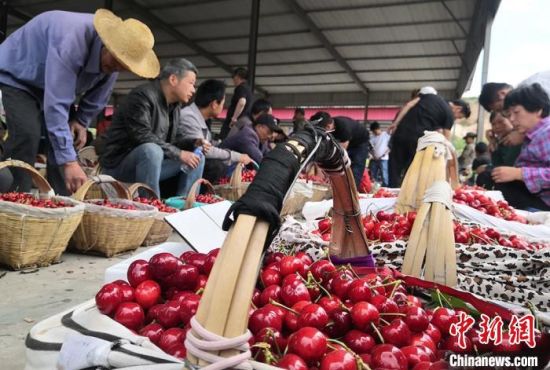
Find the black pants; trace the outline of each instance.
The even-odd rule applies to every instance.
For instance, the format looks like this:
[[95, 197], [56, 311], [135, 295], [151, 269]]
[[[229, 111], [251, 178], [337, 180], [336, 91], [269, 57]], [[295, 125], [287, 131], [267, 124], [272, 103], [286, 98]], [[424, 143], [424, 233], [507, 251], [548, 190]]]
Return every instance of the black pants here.
[[[40, 143], [43, 130], [45, 126], [43, 113], [40, 102], [33, 96], [25, 91], [9, 86], [0, 84], [0, 90], [2, 90], [2, 98], [4, 109], [6, 113], [6, 122], [8, 129], [8, 137], [4, 145], [3, 159], [13, 159], [20, 160], [34, 166]], [[68, 195], [64, 180], [59, 167], [55, 162], [52, 151], [47, 144], [48, 160], [48, 165], [47, 170], [48, 176], [48, 180], [57, 194]], [[25, 171], [18, 169], [11, 169], [13, 176], [13, 183], [10, 190], [27, 192], [31, 190], [32, 182], [31, 178]]]
[[524, 210], [531, 209], [535, 209], [543, 211], [550, 211], [550, 206], [548, 205], [538, 196], [529, 192], [524, 182], [520, 181], [512, 181], [514, 182], [500, 183], [496, 184], [495, 188], [503, 193], [504, 198], [512, 207]]
[[222, 124], [218, 138], [220, 140], [224, 140], [227, 136], [231, 128], [230, 125], [231, 122], [230, 119], [226, 119]]
[[391, 150], [389, 156], [389, 186], [393, 188], [400, 188], [404, 176], [415, 156], [418, 138], [408, 138], [392, 137]]

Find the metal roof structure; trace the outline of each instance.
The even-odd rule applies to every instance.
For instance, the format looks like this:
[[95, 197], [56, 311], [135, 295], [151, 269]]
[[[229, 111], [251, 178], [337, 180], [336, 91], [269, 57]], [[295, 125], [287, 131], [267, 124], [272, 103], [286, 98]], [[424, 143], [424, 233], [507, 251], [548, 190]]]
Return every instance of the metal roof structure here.
[[[501, 0], [261, 0], [259, 12], [256, 63], [256, 93], [267, 94], [275, 106], [320, 105], [399, 105], [409, 98], [412, 89], [431, 84], [446, 98], [459, 97], [468, 85], [484, 42], [485, 25], [496, 13]], [[34, 15], [53, 9], [84, 12], [92, 12], [101, 7], [111, 7], [117, 16], [139, 18], [152, 29], [156, 41], [155, 50], [162, 62], [172, 57], [186, 57], [199, 67], [199, 81], [208, 78], [224, 79], [231, 88], [230, 72], [235, 66], [247, 66], [253, 2], [260, 0], [93, 0], [81, 1], [57, 0], [8, 0], [8, 34]], [[130, 73], [121, 73], [114, 92], [123, 95], [143, 81]]]

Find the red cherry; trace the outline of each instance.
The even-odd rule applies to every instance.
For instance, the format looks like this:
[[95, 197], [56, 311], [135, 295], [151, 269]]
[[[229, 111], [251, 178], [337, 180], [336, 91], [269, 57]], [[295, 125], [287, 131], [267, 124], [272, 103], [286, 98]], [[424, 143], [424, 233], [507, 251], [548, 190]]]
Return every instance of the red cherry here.
[[291, 274], [295, 273], [299, 273], [301, 276], [305, 277], [308, 269], [306, 264], [300, 259], [294, 256], [284, 256], [279, 263], [280, 267], [280, 274], [284, 277]]
[[347, 333], [352, 327], [351, 316], [349, 312], [341, 308], [333, 310], [330, 314], [330, 320], [329, 324], [325, 327], [324, 332], [328, 334], [331, 337], [341, 337]]
[[176, 272], [179, 266], [183, 264], [181, 260], [169, 253], [160, 253], [153, 256], [149, 261], [149, 267], [152, 274], [154, 278], [158, 280], [162, 280], [172, 274]]
[[374, 347], [371, 353], [371, 359], [372, 367], [376, 369], [393, 370], [408, 370], [408, 363], [407, 359], [403, 353], [396, 347], [390, 344], [382, 344]]
[[160, 301], [161, 293], [161, 287], [156, 281], [152, 280], [146, 280], [139, 284], [134, 291], [135, 301], [141, 305], [145, 309], [149, 308], [153, 306]]
[[270, 303], [271, 301], [272, 300], [276, 302], [280, 302], [281, 300], [281, 287], [277, 285], [272, 285], [267, 287], [267, 288], [263, 290], [260, 296], [260, 305], [263, 306]]
[[409, 307], [406, 313], [404, 320], [407, 325], [412, 331], [417, 332], [421, 332], [427, 329], [429, 324], [429, 319], [427, 314], [422, 308], [418, 307]]
[[313, 327], [319, 329], [323, 329], [327, 324], [329, 320], [329, 317], [326, 311], [320, 306], [316, 304], [308, 304], [307, 306], [303, 307], [298, 318], [298, 327]]
[[322, 283], [329, 280], [332, 276], [336, 270], [336, 268], [330, 261], [326, 260], [319, 260], [310, 265], [310, 270], [315, 280]]
[[371, 289], [367, 281], [363, 279], [359, 279], [352, 282], [347, 292], [348, 298], [354, 303], [362, 301], [370, 301], [372, 294]]
[[338, 297], [334, 296], [330, 297], [321, 297], [317, 303], [322, 307], [324, 308], [326, 312], [330, 315], [332, 311], [340, 308], [342, 303]]
[[177, 301], [167, 301], [163, 306], [158, 315], [157, 320], [159, 324], [166, 328], [170, 328], [178, 326], [181, 322], [180, 313], [180, 303]]
[[521, 343], [516, 344], [512, 344], [510, 341], [510, 337], [509, 332], [503, 332], [502, 335], [502, 340], [500, 344], [494, 344], [493, 347], [493, 352], [497, 353], [501, 353], [514, 354], [521, 352], [522, 348], [522, 347]]
[[371, 304], [367, 302], [359, 302], [352, 306], [350, 314], [352, 321], [356, 328], [362, 330], [366, 330], [370, 328], [371, 324], [377, 325], [379, 321], [379, 312], [376, 307]]
[[409, 368], [411, 368], [422, 362], [429, 362], [432, 360], [433, 352], [426, 347], [416, 346], [408, 346], [400, 348], [403, 353], [407, 359]]
[[277, 354], [282, 354], [286, 348], [287, 344], [287, 339], [283, 337], [280, 332], [271, 328], [263, 328], [256, 334], [254, 338], [256, 343], [262, 342], [269, 344], [272, 351], [276, 351]]
[[411, 340], [411, 331], [402, 319], [395, 319], [388, 325], [382, 327], [380, 331], [384, 339], [385, 343], [393, 344], [399, 347], [405, 346], [409, 344]]
[[142, 260], [137, 260], [131, 263], [128, 269], [127, 276], [128, 281], [133, 288], [137, 287], [141, 282], [152, 279], [152, 275], [149, 269], [149, 265], [147, 261], [140, 259]]
[[261, 329], [270, 327], [280, 332], [282, 329], [282, 317], [277, 313], [271, 309], [267, 305], [254, 311], [249, 320], [249, 329], [255, 336]]
[[119, 305], [123, 302], [123, 295], [121, 286], [117, 284], [111, 283], [104, 285], [96, 295], [95, 298], [96, 305], [101, 313], [106, 315], [110, 315], [114, 313]]
[[369, 353], [376, 344], [375, 340], [371, 335], [361, 331], [353, 329], [349, 331], [343, 338], [344, 343], [353, 351], [357, 353]]
[[132, 330], [138, 330], [142, 326], [145, 319], [145, 315], [143, 310], [141, 306], [137, 303], [133, 302], [124, 302], [119, 305], [117, 309], [114, 317], [116, 321], [123, 325]]
[[440, 331], [446, 335], [450, 333], [449, 332], [450, 326], [458, 321], [458, 318], [454, 310], [442, 307], [438, 307], [435, 311], [431, 320], [431, 321]]
[[131, 286], [127, 284], [123, 285], [119, 284], [119, 286], [120, 286], [123, 298], [123, 302], [130, 302], [135, 300], [134, 290]]
[[308, 327], [304, 327], [291, 335], [288, 344], [288, 352], [293, 353], [299, 356], [307, 362], [319, 361], [327, 349], [327, 339], [325, 335], [316, 328]]
[[346, 300], [348, 291], [354, 279], [352, 273], [348, 271], [340, 271], [333, 277], [330, 288], [332, 292], [342, 300]]
[[419, 333], [413, 334], [410, 341], [410, 345], [427, 347], [429, 349], [433, 352], [437, 351], [436, 343], [432, 337], [425, 332], [421, 333]]
[[272, 285], [279, 285], [282, 279], [281, 280], [281, 275], [276, 270], [272, 269], [265, 269], [261, 271], [260, 276], [260, 280], [262, 283], [264, 287], [268, 287]]
[[303, 300], [307, 301], [311, 301], [311, 297], [309, 292], [306, 286], [302, 281], [298, 280], [294, 280], [290, 282], [284, 281], [282, 287], [281, 294], [281, 298], [284, 304], [288, 306], [291, 306], [296, 303]]
[[298, 320], [300, 313], [304, 307], [311, 303], [308, 301], [299, 301], [292, 306], [290, 310], [286, 311], [283, 318], [285, 327], [291, 332], [297, 331], [299, 327]]
[[179, 315], [183, 325], [187, 325], [190, 321], [192, 317], [196, 314], [200, 301], [201, 297], [196, 294], [189, 294], [185, 300], [180, 301], [179, 310]]
[[164, 330], [160, 324], [156, 323], [152, 323], [145, 326], [139, 330], [139, 335], [144, 336], [149, 338], [151, 342], [157, 345], [159, 344], [161, 336], [164, 331]]
[[165, 330], [160, 339], [159, 343], [159, 347], [165, 351], [167, 351], [172, 347], [179, 344], [183, 344], [186, 336], [186, 330], [179, 328], [170, 328]]
[[308, 367], [306, 362], [300, 357], [296, 355], [291, 353], [287, 353], [277, 362], [276, 366], [282, 368], [282, 369], [293, 370], [308, 370]]
[[431, 323], [430, 323], [425, 331], [425, 333], [431, 337], [433, 339], [434, 343], [439, 343], [439, 340], [440, 342], [442, 336], [441, 332], [436, 326]]
[[357, 370], [357, 364], [354, 356], [350, 353], [343, 349], [339, 349], [328, 353], [321, 361], [320, 370]]

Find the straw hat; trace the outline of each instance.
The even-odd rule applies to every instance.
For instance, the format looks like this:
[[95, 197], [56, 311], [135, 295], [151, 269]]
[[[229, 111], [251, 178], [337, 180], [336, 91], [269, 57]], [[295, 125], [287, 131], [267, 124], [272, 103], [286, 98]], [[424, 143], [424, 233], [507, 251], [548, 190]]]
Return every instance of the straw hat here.
[[158, 59], [153, 50], [154, 42], [154, 37], [149, 28], [144, 24], [136, 19], [130, 18], [123, 21], [107, 9], [99, 9], [95, 12], [94, 21], [94, 26], [104, 45], [114, 57], [130, 71], [144, 78], [154, 78], [158, 76], [160, 69], [160, 64]]

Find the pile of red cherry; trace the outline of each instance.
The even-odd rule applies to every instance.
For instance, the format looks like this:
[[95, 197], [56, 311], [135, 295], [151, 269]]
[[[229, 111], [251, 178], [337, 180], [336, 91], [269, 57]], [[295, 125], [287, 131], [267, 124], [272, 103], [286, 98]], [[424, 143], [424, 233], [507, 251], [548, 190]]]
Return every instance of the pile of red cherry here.
[[[372, 241], [389, 242], [408, 239], [416, 217], [416, 212], [410, 212], [403, 215], [396, 213], [389, 213], [382, 210], [377, 213], [368, 215], [363, 217], [363, 224], [367, 238]], [[505, 236], [493, 229], [476, 226], [469, 227], [454, 220], [454, 228], [455, 242], [469, 245], [473, 244], [496, 245], [526, 250], [537, 250], [549, 247], [550, 244], [539, 242], [529, 242], [515, 235]], [[330, 241], [332, 223], [330, 218], [325, 218], [317, 222], [317, 229], [312, 232], [318, 235], [325, 241]]]
[[[458, 320], [458, 310], [440, 307], [433, 310], [426, 307], [419, 298], [410, 294], [403, 282], [388, 275], [372, 273], [359, 278], [349, 267], [337, 267], [327, 260], [312, 261], [306, 254], [300, 252], [293, 256], [286, 256], [280, 253], [269, 254], [265, 259], [252, 300], [248, 327], [254, 336], [250, 341], [256, 359], [290, 370], [366, 369], [366, 364], [372, 369], [447, 369], [445, 357], [449, 351], [460, 353], [474, 353], [474, 344], [478, 351], [512, 354], [525, 350], [521, 345], [512, 345], [506, 332], [500, 345], [480, 344], [477, 330], [471, 330], [467, 333], [465, 349], [458, 347], [458, 337], [449, 335], [450, 326]], [[179, 258], [169, 253], [156, 254], [149, 261], [136, 260], [128, 267], [127, 281], [120, 280], [104, 285], [95, 297], [97, 308], [128, 328], [148, 338], [166, 352], [179, 358], [187, 357], [184, 342], [191, 317], [196, 313], [202, 292], [219, 251], [215, 249], [208, 254], [185, 252]], [[536, 332], [537, 343], [543, 340]]]
[[196, 201], [202, 203], [208, 204], [212, 204], [220, 202], [224, 200], [225, 199], [221, 197], [214, 194], [208, 193], [210, 194], [200, 194], [196, 196]]
[[527, 223], [527, 220], [523, 217], [517, 214], [513, 208], [509, 206], [507, 202], [502, 200], [496, 201], [485, 195], [480, 192], [467, 190], [460, 188], [455, 191], [453, 198], [454, 202], [467, 205], [483, 213], [496, 217], [510, 221], [514, 221], [523, 223]]
[[374, 192], [373, 198], [393, 198], [397, 197], [397, 194], [393, 193], [386, 188], [381, 187], [375, 194]]
[[[256, 174], [256, 170], [248, 170], [246, 169], [242, 171], [241, 182], [252, 182]], [[221, 185], [230, 183], [230, 178], [228, 177], [224, 177], [220, 179], [218, 183]]]
[[27, 205], [40, 208], [56, 208], [73, 207], [73, 204], [65, 202], [61, 200], [49, 199], [39, 199], [35, 198], [32, 194], [15, 192], [6, 193], [0, 194], [0, 200], [10, 202]]
[[328, 178], [315, 175], [310, 175], [303, 173], [302, 172], [299, 176], [300, 181], [301, 180], [305, 180], [306, 182], [310, 182], [318, 184], [328, 184], [330, 183], [328, 179]]
[[137, 210], [136, 206], [132, 204], [127, 204], [115, 202], [115, 203], [112, 202], [108, 199], [105, 199], [101, 200], [95, 200], [85, 201], [88, 203], [115, 209], [128, 210]]
[[166, 205], [166, 204], [159, 199], [153, 199], [142, 197], [137, 197], [133, 199], [133, 200], [140, 203], [153, 206], [158, 209], [159, 212], [170, 213], [174, 213], [178, 210], [174, 208]]

